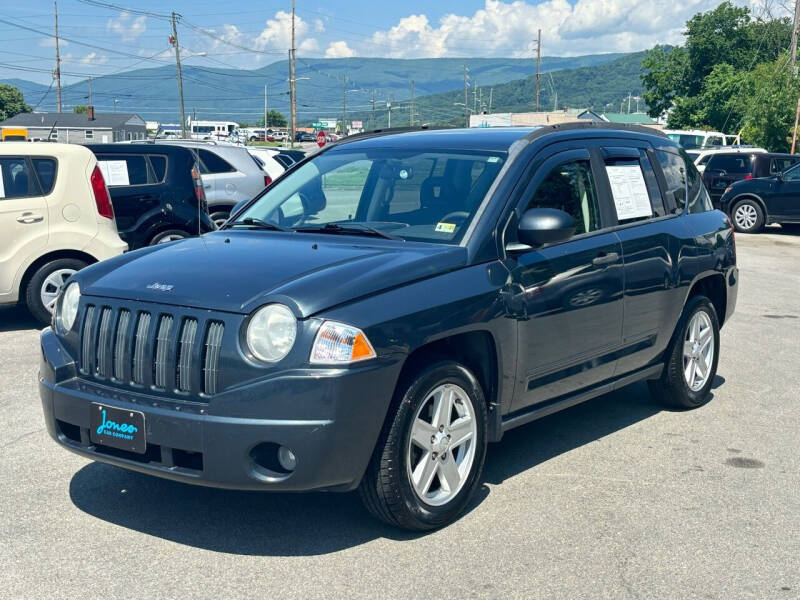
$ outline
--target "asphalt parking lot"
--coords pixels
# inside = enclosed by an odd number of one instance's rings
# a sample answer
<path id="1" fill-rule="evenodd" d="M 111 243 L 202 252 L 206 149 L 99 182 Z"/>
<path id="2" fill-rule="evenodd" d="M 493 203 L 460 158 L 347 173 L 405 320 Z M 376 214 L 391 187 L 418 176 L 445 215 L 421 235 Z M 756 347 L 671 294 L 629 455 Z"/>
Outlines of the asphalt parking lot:
<path id="1" fill-rule="evenodd" d="M 651 399 L 644 384 L 635 385 L 510 432 L 500 444 L 490 446 L 482 488 L 467 514 L 452 526 L 423 536 L 387 528 L 368 517 L 355 494 L 272 495 L 197 488 L 90 462 L 58 448 L 45 433 L 37 390 L 38 330 L 20 308 L 0 310 L 0 598 L 45 597 L 129 597 L 404 598 L 800 598 L 800 265 L 800 237 L 774 228 L 757 236 L 736 235 L 741 272 L 738 311 L 721 333 L 722 354 L 712 402 L 693 413 L 665 410 Z"/>

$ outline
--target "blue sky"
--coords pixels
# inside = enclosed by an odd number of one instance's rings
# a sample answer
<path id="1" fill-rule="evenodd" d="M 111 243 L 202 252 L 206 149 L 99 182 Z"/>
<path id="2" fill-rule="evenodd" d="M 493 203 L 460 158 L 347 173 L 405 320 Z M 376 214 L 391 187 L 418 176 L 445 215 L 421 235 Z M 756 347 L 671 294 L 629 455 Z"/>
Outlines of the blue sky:
<path id="1" fill-rule="evenodd" d="M 533 56 L 533 42 L 538 28 L 543 29 L 543 54 L 557 56 L 640 50 L 658 43 L 679 43 L 686 18 L 716 5 L 718 0 L 613 0 L 475 1 L 461 0 L 370 2 L 347 0 L 297 0 L 298 56 L 378 56 L 404 58 L 451 56 Z M 183 54 L 188 62 L 218 68 L 255 68 L 286 57 L 289 44 L 290 0 L 256 0 L 224 2 L 211 0 L 59 0 L 59 14 L 63 78 L 66 83 L 125 70 L 160 66 L 174 62 L 167 40 L 170 30 L 169 21 L 159 16 L 174 10 L 185 17 L 178 30 Z M 54 63 L 53 33 L 53 4 L 51 0 L 28 0 L 24 3 L 0 0 L 0 46 L 0 79 L 19 78 L 49 84 Z M 127 7 L 135 10 L 128 12 L 113 7 Z"/>

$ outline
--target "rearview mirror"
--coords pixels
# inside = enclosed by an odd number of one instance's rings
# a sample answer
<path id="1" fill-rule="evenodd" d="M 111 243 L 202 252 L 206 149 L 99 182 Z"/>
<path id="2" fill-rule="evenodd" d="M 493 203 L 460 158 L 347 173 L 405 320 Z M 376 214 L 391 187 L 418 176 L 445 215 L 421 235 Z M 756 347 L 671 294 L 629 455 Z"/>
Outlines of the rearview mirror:
<path id="1" fill-rule="evenodd" d="M 561 210 L 546 208 L 528 209 L 521 217 L 518 228 L 518 238 L 521 243 L 534 247 L 566 241 L 574 235 L 576 222 L 572 216 Z"/>

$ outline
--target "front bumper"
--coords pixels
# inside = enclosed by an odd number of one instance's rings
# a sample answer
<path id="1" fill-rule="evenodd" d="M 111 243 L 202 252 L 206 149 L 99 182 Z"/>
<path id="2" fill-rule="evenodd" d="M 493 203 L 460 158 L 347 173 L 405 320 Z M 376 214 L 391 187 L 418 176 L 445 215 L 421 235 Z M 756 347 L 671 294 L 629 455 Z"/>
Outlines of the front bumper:
<path id="1" fill-rule="evenodd" d="M 135 391 L 124 391 L 80 378 L 76 364 L 54 333 L 47 328 L 41 336 L 40 393 L 47 429 L 52 438 L 63 447 L 88 458 L 145 473 L 184 482 L 222 488 L 285 491 L 326 490 L 350 490 L 357 487 L 369 461 L 389 406 L 402 361 L 391 359 L 371 361 L 352 369 L 317 369 L 285 373 L 214 397 L 210 403 L 171 400 Z M 143 454 L 122 451 L 92 443 L 89 438 L 90 408 L 92 402 L 145 413 L 147 451 Z M 287 446 L 297 456 L 297 466 L 290 474 L 265 467 L 264 454 L 280 446 Z M 249 414 L 242 414 L 242 396 L 253 400 Z M 237 409 L 226 411 L 226 404 Z"/>

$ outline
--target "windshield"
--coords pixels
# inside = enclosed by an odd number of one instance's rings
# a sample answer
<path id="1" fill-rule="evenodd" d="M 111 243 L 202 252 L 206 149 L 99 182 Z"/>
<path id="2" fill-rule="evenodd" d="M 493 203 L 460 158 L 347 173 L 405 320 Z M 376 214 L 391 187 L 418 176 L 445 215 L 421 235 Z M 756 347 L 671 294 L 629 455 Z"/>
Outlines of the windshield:
<path id="1" fill-rule="evenodd" d="M 689 149 L 702 148 L 704 141 L 704 136 L 700 135 L 669 133 L 668 136 L 671 140 L 678 142 L 683 148 L 687 150 Z"/>
<path id="2" fill-rule="evenodd" d="M 382 148 L 374 150 L 351 151 L 341 148 L 323 153 L 311 161 L 285 175 L 251 206 L 236 216 L 230 227 L 247 226 L 260 221 L 280 228 L 307 231 L 325 227 L 325 233 L 366 232 L 410 240 L 458 244 L 474 217 L 477 209 L 503 165 L 506 154 L 480 151 Z"/>

